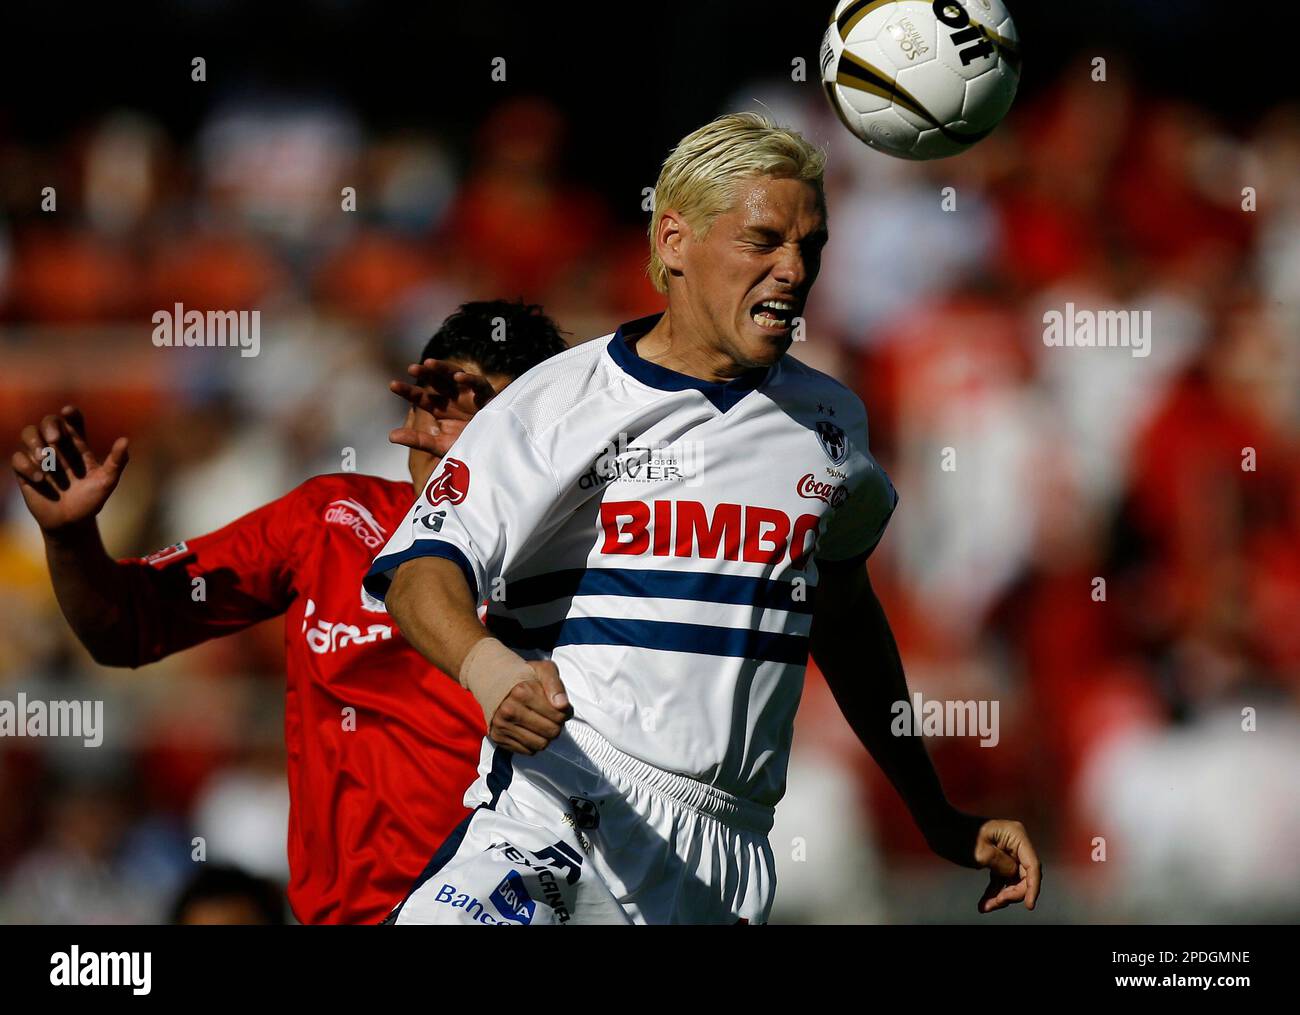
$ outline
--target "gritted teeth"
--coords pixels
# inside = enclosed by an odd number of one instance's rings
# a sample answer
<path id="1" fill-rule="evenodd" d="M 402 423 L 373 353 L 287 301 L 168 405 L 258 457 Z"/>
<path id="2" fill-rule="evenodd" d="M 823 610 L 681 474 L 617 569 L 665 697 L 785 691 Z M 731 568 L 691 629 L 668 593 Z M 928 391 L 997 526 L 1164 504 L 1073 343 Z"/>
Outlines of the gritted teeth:
<path id="1" fill-rule="evenodd" d="M 782 300 L 765 300 L 757 303 L 751 313 L 753 320 L 761 326 L 771 328 L 786 328 L 792 319 L 797 308 L 795 303 Z"/>

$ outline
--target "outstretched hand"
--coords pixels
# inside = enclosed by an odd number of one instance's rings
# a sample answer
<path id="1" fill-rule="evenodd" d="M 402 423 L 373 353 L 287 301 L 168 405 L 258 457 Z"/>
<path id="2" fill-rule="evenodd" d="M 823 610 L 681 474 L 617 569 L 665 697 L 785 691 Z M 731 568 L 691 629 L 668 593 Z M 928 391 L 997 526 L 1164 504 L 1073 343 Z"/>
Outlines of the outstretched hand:
<path id="1" fill-rule="evenodd" d="M 415 408 L 429 413 L 439 420 L 450 419 L 469 421 L 495 394 L 495 390 L 485 376 L 463 370 L 451 363 L 434 359 L 426 359 L 421 363 L 408 365 L 407 372 L 413 382 L 397 380 L 390 382 L 390 390 L 406 400 Z"/>
<path id="2" fill-rule="evenodd" d="M 410 463 L 414 485 L 421 488 L 441 457 L 445 455 L 470 420 L 496 393 L 491 383 L 481 375 L 463 370 L 447 361 L 427 359 L 422 363 L 412 364 L 406 369 L 413 382 L 390 381 L 390 390 L 411 404 L 404 425 L 391 431 L 389 441 L 414 451 Z"/>
<path id="3" fill-rule="evenodd" d="M 44 532 L 53 533 L 95 517 L 112 494 L 129 459 L 126 437 L 118 437 L 102 462 L 88 447 L 84 420 L 79 409 L 69 404 L 57 415 L 47 415 L 38 424 L 25 426 L 19 435 L 25 449 L 12 454 L 11 465 L 17 477 L 24 502 Z"/>

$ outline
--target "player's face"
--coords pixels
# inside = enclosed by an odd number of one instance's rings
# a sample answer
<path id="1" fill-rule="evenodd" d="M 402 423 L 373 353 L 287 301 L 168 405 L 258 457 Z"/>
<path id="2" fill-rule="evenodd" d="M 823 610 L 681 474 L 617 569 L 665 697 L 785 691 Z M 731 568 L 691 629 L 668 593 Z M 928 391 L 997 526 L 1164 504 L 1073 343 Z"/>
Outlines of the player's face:
<path id="1" fill-rule="evenodd" d="M 706 236 L 695 237 L 684 252 L 690 317 L 713 332 L 714 341 L 739 367 L 748 368 L 771 366 L 786 350 L 792 341 L 795 318 L 803 316 L 806 300 L 820 269 L 821 251 L 828 238 L 824 213 L 816 187 L 804 181 L 761 177 L 744 184 L 733 207 L 715 218 Z"/>

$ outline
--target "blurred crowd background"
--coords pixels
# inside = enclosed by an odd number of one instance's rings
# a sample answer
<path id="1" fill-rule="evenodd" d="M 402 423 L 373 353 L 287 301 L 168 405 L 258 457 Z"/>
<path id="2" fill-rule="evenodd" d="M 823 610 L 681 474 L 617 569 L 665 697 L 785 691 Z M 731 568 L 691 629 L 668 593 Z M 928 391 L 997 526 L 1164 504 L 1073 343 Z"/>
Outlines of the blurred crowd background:
<path id="1" fill-rule="evenodd" d="M 646 279 L 645 196 L 672 141 L 720 111 L 761 107 L 829 149 L 830 242 L 796 356 L 846 381 L 868 404 L 873 446 L 902 500 L 870 570 L 897 634 L 912 689 L 928 698 L 997 700 L 1001 735 L 995 748 L 968 736 L 927 742 L 952 800 L 963 809 L 1024 820 L 1047 864 L 1042 921 L 1296 920 L 1300 910 L 1300 108 L 1285 94 L 1233 111 L 1152 83 L 1118 50 L 1051 51 L 1031 74 L 1006 125 L 963 157 L 929 165 L 899 162 L 866 150 L 834 120 L 816 81 L 791 81 L 785 53 L 760 64 L 726 46 L 688 103 L 673 65 L 649 66 L 636 103 L 660 103 L 648 123 L 548 79 L 530 58 L 504 84 L 489 83 L 490 29 L 465 13 L 455 27 L 486 56 L 464 93 L 401 99 L 401 115 L 381 115 L 383 73 L 356 99 L 326 59 L 286 77 L 212 54 L 206 86 L 190 82 L 191 45 L 170 55 L 171 92 L 99 84 L 83 105 L 52 100 L 45 120 L 22 110 L 35 99 L 11 87 L 0 100 L 0 431 L 16 449 L 19 428 L 71 401 L 83 407 L 96 448 L 128 434 L 133 460 L 101 521 L 110 553 L 133 556 L 212 529 L 354 455 L 358 470 L 402 478 L 405 456 L 385 441 L 405 410 L 386 388 L 445 315 L 464 300 L 516 296 L 542 304 L 577 343 L 662 306 Z M 286 877 L 280 621 L 132 672 L 97 668 L 67 631 L 51 595 L 39 535 L 12 484 L 0 497 L 0 698 L 103 698 L 107 730 L 97 750 L 66 740 L 0 739 L 0 922 L 164 921 L 193 870 L 191 838 L 205 838 L 208 858 L 280 882 Z M 983 878 L 936 861 L 811 668 L 774 841 L 781 881 L 774 921 L 937 922 L 973 920 Z M 151 314 L 180 302 L 187 309 L 261 309 L 261 354 L 153 347 Z M 1069 302 L 1082 309 L 1152 311 L 1152 350 L 1047 348 L 1042 315 Z M 812 75 L 823 15 L 799 38 Z M 1106 82 L 1092 80 L 1092 55 L 1108 57 Z M 41 210 L 43 187 L 55 187 L 57 211 Z M 941 209 L 942 187 L 955 187 L 956 211 Z M 1243 187 L 1255 188 L 1258 211 L 1243 211 Z M 342 188 L 355 187 L 356 211 L 342 210 Z"/>

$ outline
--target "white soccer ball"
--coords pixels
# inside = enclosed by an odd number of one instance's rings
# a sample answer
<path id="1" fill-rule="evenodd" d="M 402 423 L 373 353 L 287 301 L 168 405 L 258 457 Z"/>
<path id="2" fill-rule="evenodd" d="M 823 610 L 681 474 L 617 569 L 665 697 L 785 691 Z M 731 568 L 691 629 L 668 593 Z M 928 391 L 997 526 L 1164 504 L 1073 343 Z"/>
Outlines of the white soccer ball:
<path id="1" fill-rule="evenodd" d="M 1001 0 L 840 0 L 822 44 L 820 59 L 823 84 L 833 107 L 848 130 L 874 149 L 902 158 L 925 160 L 957 155 L 990 133 L 1009 111 L 1018 85 L 1020 69 L 1018 38 L 1012 19 Z"/>

